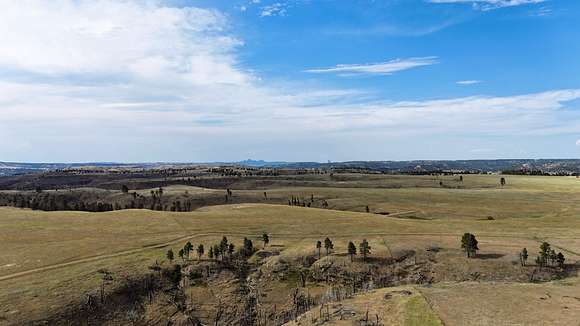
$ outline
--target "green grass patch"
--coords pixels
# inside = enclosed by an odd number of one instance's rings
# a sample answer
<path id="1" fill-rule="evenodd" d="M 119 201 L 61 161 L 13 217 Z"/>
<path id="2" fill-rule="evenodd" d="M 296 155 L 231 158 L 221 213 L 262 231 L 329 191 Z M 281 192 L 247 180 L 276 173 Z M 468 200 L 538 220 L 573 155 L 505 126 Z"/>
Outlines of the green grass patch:
<path id="1" fill-rule="evenodd" d="M 441 326 L 444 324 L 442 322 L 432 310 L 423 297 L 418 295 L 409 299 L 405 304 L 405 317 L 404 326 Z"/>

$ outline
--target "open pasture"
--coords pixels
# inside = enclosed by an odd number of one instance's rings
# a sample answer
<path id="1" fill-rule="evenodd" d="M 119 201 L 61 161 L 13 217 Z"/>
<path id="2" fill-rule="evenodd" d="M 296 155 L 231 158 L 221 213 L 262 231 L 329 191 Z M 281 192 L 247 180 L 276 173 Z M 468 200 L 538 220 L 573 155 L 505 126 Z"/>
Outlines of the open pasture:
<path id="1" fill-rule="evenodd" d="M 190 212 L 161 212 L 146 210 L 125 210 L 101 213 L 73 212 L 44 212 L 0 207 L 0 307 L 0 323 L 13 324 L 38 319 L 82 300 L 83 296 L 98 289 L 100 282 L 98 270 L 110 269 L 116 281 L 145 272 L 156 260 L 165 264 L 165 253 L 169 248 L 178 249 L 187 241 L 209 245 L 218 242 L 224 234 L 236 245 L 246 236 L 259 245 L 262 232 L 270 233 L 272 247 L 280 248 L 280 257 L 290 260 L 315 254 L 315 241 L 329 237 L 335 242 L 335 255 L 339 258 L 345 255 L 348 240 L 358 243 L 364 238 L 369 239 L 374 257 L 387 257 L 404 250 L 422 251 L 431 246 L 441 247 L 436 268 L 440 282 L 455 281 L 458 275 L 466 275 L 476 270 L 489 276 L 504 275 L 508 280 L 517 270 L 517 254 L 522 247 L 529 247 L 532 260 L 541 241 L 546 240 L 565 253 L 568 262 L 580 261 L 580 189 L 576 178 L 509 177 L 507 187 L 485 187 L 498 176 L 467 176 L 464 182 L 474 179 L 468 188 L 411 187 L 377 189 L 363 188 L 267 188 L 268 201 L 313 193 L 316 198 L 325 198 L 333 209 L 306 208 L 262 203 L 245 203 L 206 207 Z M 421 291 L 437 315 L 447 325 L 456 325 L 471 308 L 450 302 L 458 295 L 465 295 L 461 286 L 438 286 Z M 474 233 L 478 238 L 483 259 L 466 260 L 460 250 L 459 241 L 464 232 Z M 530 295 L 565 288 L 566 293 L 580 289 L 578 278 L 571 278 L 565 283 L 528 284 Z M 502 320 L 506 315 L 495 315 L 492 300 L 486 297 L 482 302 L 488 302 L 477 313 L 487 321 Z M 524 300 L 511 283 L 506 285 L 502 300 Z M 188 191 L 192 195 L 212 193 L 218 190 L 210 190 L 168 187 L 167 193 Z M 413 211 L 417 212 L 395 216 L 374 214 L 378 209 L 399 212 Z M 494 294 L 495 284 L 481 281 L 482 293 Z M 579 316 L 573 304 L 569 302 L 566 321 Z M 234 196 L 241 192 L 258 197 L 265 190 L 234 190 Z M 551 313 L 563 308 L 563 298 L 541 314 Z M 367 205 L 371 206 L 371 213 L 359 212 Z M 451 312 L 449 306 L 458 307 Z M 418 177 L 403 177 L 410 180 Z"/>

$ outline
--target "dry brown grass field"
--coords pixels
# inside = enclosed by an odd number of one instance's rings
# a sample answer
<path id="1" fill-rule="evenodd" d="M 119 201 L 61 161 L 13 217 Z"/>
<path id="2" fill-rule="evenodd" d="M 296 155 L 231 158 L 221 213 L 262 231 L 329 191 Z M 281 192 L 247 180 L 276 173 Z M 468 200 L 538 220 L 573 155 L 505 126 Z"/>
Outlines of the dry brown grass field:
<path id="1" fill-rule="evenodd" d="M 20 324 L 40 319 L 78 301 L 99 288 L 100 277 L 97 271 L 104 268 L 110 270 L 114 278 L 111 288 L 126 277 L 146 272 L 155 261 L 165 263 L 165 253 L 170 247 L 175 251 L 186 242 L 210 244 L 218 242 L 224 235 L 238 245 L 245 236 L 260 244 L 259 236 L 264 232 L 270 233 L 271 246 L 281 249 L 277 259 L 293 260 L 316 253 L 314 243 L 329 236 L 335 242 L 335 253 L 326 259 L 348 260 L 344 257 L 348 241 L 359 243 L 364 237 L 370 241 L 373 257 L 389 257 L 406 250 L 422 251 L 431 246 L 441 247 L 435 266 L 436 281 L 431 287 L 413 286 L 408 288 L 413 294 L 408 297 L 394 296 L 389 302 L 382 299 L 386 293 L 397 289 L 383 289 L 357 296 L 342 303 L 360 312 L 369 309 L 378 311 L 383 321 L 407 325 L 510 325 L 580 325 L 580 280 L 575 275 L 563 280 L 537 284 L 515 281 L 519 267 L 517 253 L 526 246 L 533 261 L 541 241 L 549 241 L 565 254 L 570 264 L 580 260 L 580 179 L 565 177 L 509 177 L 506 187 L 499 187 L 499 176 L 466 176 L 462 184 L 453 177 L 365 176 L 351 175 L 337 181 L 337 187 L 281 187 L 278 183 L 265 190 L 234 190 L 234 194 L 261 197 L 266 190 L 269 198 L 262 203 L 235 204 L 205 207 L 192 212 L 175 213 L 144 210 L 126 210 L 103 213 L 34 211 L 0 207 L 0 324 Z M 463 232 L 475 233 L 479 241 L 481 259 L 466 259 L 458 246 Z M 271 204 L 285 201 L 291 195 L 309 198 L 312 193 L 317 200 L 328 200 L 329 209 L 295 207 Z M 197 196 L 224 191 L 172 185 L 165 193 L 182 193 Z M 460 278 L 475 272 L 482 276 L 476 281 Z M 424 311 L 425 323 L 418 319 L 416 311 Z M 288 290 L 279 290 L 279 296 L 288 296 Z M 272 294 L 265 300 L 276 301 L 276 295 Z M 388 212 L 394 216 L 376 214 L 372 212 Z M 305 315 L 300 325 L 312 319 Z M 440 187 L 439 181 L 454 188 Z M 206 300 L 217 300 L 219 296 L 214 295 Z M 364 213 L 367 204 L 372 213 Z"/>

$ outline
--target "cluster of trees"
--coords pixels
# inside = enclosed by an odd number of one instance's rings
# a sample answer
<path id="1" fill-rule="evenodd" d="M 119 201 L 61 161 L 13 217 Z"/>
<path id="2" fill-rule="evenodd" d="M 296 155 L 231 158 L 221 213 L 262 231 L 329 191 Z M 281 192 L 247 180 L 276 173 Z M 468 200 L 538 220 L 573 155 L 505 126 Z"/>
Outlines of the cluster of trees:
<path id="1" fill-rule="evenodd" d="M 222 239 L 219 243 L 209 247 L 208 256 L 209 259 L 224 260 L 232 258 L 235 251 L 235 245 L 228 240 L 224 235 Z M 353 262 L 354 256 L 358 254 L 362 255 L 364 262 L 371 253 L 371 247 L 366 239 L 363 239 L 358 248 L 351 240 L 348 244 L 347 251 Z M 331 239 L 327 237 L 322 241 L 318 240 L 316 243 L 316 249 L 319 260 L 321 257 L 321 251 L 323 247 L 327 256 L 331 254 L 334 249 L 334 244 Z M 251 240 L 247 238 L 243 238 L 243 243 L 238 252 L 239 255 L 246 258 L 251 256 L 256 250 Z M 194 246 L 188 241 L 183 248 L 179 250 L 178 254 L 181 259 L 185 260 L 190 258 L 190 253 L 194 250 Z M 199 260 L 205 254 L 205 248 L 203 244 L 199 244 L 196 250 Z M 269 244 L 270 240 L 268 233 L 264 232 L 261 237 L 264 249 Z M 167 259 L 172 263 L 175 258 L 173 250 L 169 249 L 166 254 Z"/>
<path id="2" fill-rule="evenodd" d="M 169 210 L 173 212 L 187 212 L 192 211 L 192 206 L 190 201 L 185 201 L 182 206 L 182 204 L 181 201 L 177 200 L 175 201 L 173 201 L 171 205 Z"/>
<path id="3" fill-rule="evenodd" d="M 546 171 L 539 169 L 520 169 L 516 170 L 505 170 L 501 171 L 502 174 L 509 175 L 519 175 L 540 176 L 578 176 L 578 172 L 574 172 L 563 169 L 560 171 Z"/>
<path id="4" fill-rule="evenodd" d="M 208 257 L 211 259 L 221 259 L 223 262 L 226 258 L 231 258 L 235 251 L 235 246 L 233 243 L 229 243 L 227 237 L 224 236 L 219 244 L 215 244 L 209 248 Z"/>
<path id="5" fill-rule="evenodd" d="M 334 249 L 334 245 L 332 241 L 327 237 L 324 241 L 324 247 L 326 251 L 326 255 L 328 256 L 332 251 Z M 316 248 L 318 255 L 319 260 L 321 257 L 321 253 L 322 243 L 319 239 L 316 243 Z"/>
<path id="6" fill-rule="evenodd" d="M 556 251 L 550 247 L 552 246 L 547 242 L 543 242 L 540 246 L 540 250 L 535 262 L 540 267 L 553 267 L 557 266 L 563 268 L 566 259 L 564 255 L 560 252 L 556 253 Z M 526 262 L 528 258 L 528 253 L 526 248 L 522 248 L 524 249 L 520 253 L 520 259 L 522 266 L 525 266 Z"/>
<path id="7" fill-rule="evenodd" d="M 324 242 L 318 240 L 315 245 L 317 253 L 319 260 L 321 257 L 321 252 L 323 245 L 327 256 L 331 254 L 334 248 L 334 244 L 331 239 L 327 237 L 324 240 Z M 364 240 L 359 244 L 358 251 L 363 257 L 363 261 L 367 262 L 366 261 L 368 256 L 371 252 L 371 247 L 366 239 L 362 239 Z M 352 261 L 354 261 L 354 256 L 357 255 L 357 247 L 351 240 L 347 247 L 347 251 Z"/>
<path id="8" fill-rule="evenodd" d="M 33 210 L 54 211 L 79 211 L 100 212 L 111 211 L 115 209 L 115 206 L 111 203 L 99 201 L 98 200 L 86 201 L 69 196 L 66 194 L 52 194 L 44 192 L 38 193 L 31 194 L 8 194 L 6 193 L 0 194 L 0 206 L 11 206 L 21 208 L 28 208 Z"/>
<path id="9" fill-rule="evenodd" d="M 163 188 L 151 190 L 151 197 L 141 195 L 136 192 L 131 192 L 127 186 L 123 185 L 120 187 L 123 196 L 109 195 L 102 196 L 98 192 L 84 191 L 44 191 L 40 189 L 34 192 L 6 193 L 0 193 L 0 206 L 9 206 L 21 208 L 26 208 L 34 210 L 53 211 L 77 211 L 100 212 L 127 209 L 142 209 L 147 208 L 152 210 L 163 211 L 188 212 L 193 210 L 195 204 L 190 200 L 170 200 L 175 197 L 164 198 L 163 193 Z"/>
<path id="10" fill-rule="evenodd" d="M 543 242 L 540 246 L 538 255 L 535 260 L 536 265 L 540 267 L 558 267 L 563 268 L 566 260 L 564 255 L 560 252 L 557 253 L 548 242 Z M 470 233 L 465 233 L 461 240 L 461 247 L 469 258 L 474 257 L 479 249 L 478 246 L 478 242 L 475 236 Z M 527 248 L 523 248 L 518 254 L 521 266 L 526 266 L 529 256 Z M 349 254 L 350 252 L 350 243 L 349 245 Z"/>
<path id="11" fill-rule="evenodd" d="M 160 211 L 163 210 L 162 198 L 163 194 L 163 189 L 164 188 L 160 187 L 156 190 L 150 190 L 151 196 L 150 210 L 156 210 Z"/>
<path id="12" fill-rule="evenodd" d="M 278 170 L 274 169 L 257 169 L 250 175 L 261 176 L 279 176 L 280 174 L 280 172 Z"/>
<path id="13" fill-rule="evenodd" d="M 362 239 L 364 240 L 359 244 L 359 252 L 363 257 L 363 262 L 366 262 L 367 258 L 370 253 L 371 247 L 366 239 Z M 351 261 L 354 261 L 354 256 L 357 255 L 357 248 L 353 242 L 352 241 L 348 243 L 348 253 L 351 259 Z"/>
<path id="14" fill-rule="evenodd" d="M 225 201 L 226 203 L 230 200 L 233 195 L 233 194 L 232 190 L 228 188 L 229 189 L 226 189 Z"/>
<path id="15" fill-rule="evenodd" d="M 291 175 L 323 174 L 327 174 L 329 172 L 323 169 L 315 168 L 289 168 L 256 167 L 239 166 L 235 167 L 220 167 L 210 168 L 208 172 L 222 176 L 244 177 L 251 176 L 268 176 Z"/>
<path id="16" fill-rule="evenodd" d="M 207 254 L 209 259 L 212 259 L 224 261 L 228 259 L 232 259 L 236 252 L 235 250 L 236 246 L 228 240 L 226 236 L 223 236 L 222 240 L 217 244 L 210 246 Z M 184 261 L 190 259 L 190 255 L 195 250 L 199 261 L 206 252 L 204 244 L 200 244 L 195 248 L 192 243 L 188 241 L 178 252 L 178 256 Z M 247 238 L 243 238 L 243 243 L 238 250 L 237 253 L 240 257 L 244 257 L 246 258 L 252 256 L 256 250 L 251 240 Z M 264 232 L 261 237 L 264 249 L 269 244 L 270 240 L 269 235 Z M 176 256 L 171 248 L 166 253 L 166 258 L 172 263 Z"/>
<path id="17" fill-rule="evenodd" d="M 291 206 L 308 207 L 312 207 L 313 204 L 314 206 L 314 194 L 311 194 L 310 199 L 308 202 L 305 198 L 300 199 L 299 197 L 295 196 L 291 196 L 291 197 L 288 201 L 288 205 Z M 325 200 L 321 200 L 321 207 L 326 209 L 327 207 L 328 209 L 328 202 Z"/>
<path id="18" fill-rule="evenodd" d="M 311 207 L 312 203 L 313 205 L 314 196 L 315 195 L 311 194 L 311 200 L 308 202 L 304 199 L 301 200 L 299 197 L 293 196 L 288 200 L 288 205 L 291 206 Z"/>

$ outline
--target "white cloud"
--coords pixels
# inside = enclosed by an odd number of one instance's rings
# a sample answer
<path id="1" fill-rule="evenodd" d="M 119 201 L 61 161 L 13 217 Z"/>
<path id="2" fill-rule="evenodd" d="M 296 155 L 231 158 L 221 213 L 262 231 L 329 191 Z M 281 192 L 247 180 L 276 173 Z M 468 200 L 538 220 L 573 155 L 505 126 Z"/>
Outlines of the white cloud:
<path id="1" fill-rule="evenodd" d="M 415 58 L 397 59 L 382 63 L 364 64 L 343 64 L 328 68 L 309 69 L 304 72 L 312 73 L 338 73 L 346 75 L 352 74 L 381 75 L 389 75 L 393 73 L 418 67 L 432 65 L 437 63 L 437 57 L 421 57 Z"/>
<path id="2" fill-rule="evenodd" d="M 99 1 L 0 1 L 0 39 L 5 40 L 0 49 L 0 69 L 9 69 L 12 74 L 2 74 L 0 80 L 0 156 L 6 160 L 69 161 L 119 160 L 130 161 L 180 160 L 203 161 L 255 157 L 268 158 L 263 153 L 275 153 L 278 158 L 322 159 L 329 153 L 347 150 L 356 158 L 356 150 L 384 148 L 388 137 L 407 137 L 398 142 L 407 144 L 415 139 L 431 139 L 438 135 L 500 136 L 575 133 L 580 129 L 580 118 L 575 111 L 567 111 L 567 116 L 556 114 L 568 102 L 580 98 L 580 90 L 559 90 L 505 97 L 481 96 L 438 100 L 381 102 L 371 94 L 359 90 L 313 88 L 297 85 L 264 84 L 253 74 L 239 67 L 237 60 L 237 50 L 242 44 L 228 28 L 228 19 L 217 12 L 194 8 L 168 8 L 157 2 L 103 0 Z M 436 57 L 394 60 L 383 64 L 340 66 L 317 72 L 384 74 L 436 63 Z M 470 144 L 470 148 L 489 145 Z"/>
<path id="3" fill-rule="evenodd" d="M 232 53 L 241 42 L 235 38 L 224 35 L 227 25 L 225 17 L 216 11 L 194 8 L 175 8 L 162 6 L 157 1 L 122 1 L 106 0 L 100 1 L 80 0 L 44 1 L 36 0 L 20 1 L 0 0 L 0 37 L 2 44 L 0 51 L 0 66 L 34 73 L 54 75 L 84 75 L 88 74 L 143 79 L 176 79 L 193 83 L 244 83 L 249 76 L 237 68 Z"/>
<path id="4" fill-rule="evenodd" d="M 579 146 L 580 148 L 580 140 L 579 138 L 576 142 L 576 146 Z"/>
<path id="5" fill-rule="evenodd" d="M 305 92 L 298 89 L 286 89 L 239 85 L 225 85 L 218 88 L 207 86 L 190 89 L 161 89 L 139 85 L 108 85 L 84 86 L 1 83 L 0 106 L 0 155 L 8 158 L 25 153 L 44 160 L 195 160 L 234 159 L 247 156 L 246 151 L 264 150 L 286 158 L 279 148 L 298 150 L 295 154 L 304 153 L 301 147 L 293 147 L 295 143 L 307 142 L 310 149 L 351 143 L 356 139 L 367 148 L 380 148 L 383 141 L 397 137 L 407 144 L 411 144 L 414 140 L 442 135 L 473 139 L 489 136 L 495 137 L 560 135 L 577 132 L 580 128 L 580 116 L 562 117 L 557 112 L 568 102 L 580 98 L 580 90 L 559 90 L 505 97 L 480 96 L 434 100 L 385 103 L 369 100 L 368 94 L 354 91 L 324 90 Z M 309 159 L 321 159 L 322 151 L 301 155 L 314 155 Z M 30 151 L 23 152 L 24 144 L 29 144 Z M 268 151 L 266 143 L 278 149 Z M 318 135 L 311 139 L 305 135 Z"/>
<path id="6" fill-rule="evenodd" d="M 278 16 L 282 16 L 286 15 L 287 12 L 286 5 L 280 2 L 278 2 L 271 5 L 265 6 L 261 8 L 261 11 L 260 16 L 263 17 Z"/>
<path id="7" fill-rule="evenodd" d="M 474 8 L 482 10 L 489 10 L 507 7 L 511 7 L 523 5 L 543 3 L 549 0 L 428 0 L 428 2 L 433 3 L 443 4 L 454 3 L 461 3 L 472 4 Z"/>
<path id="8" fill-rule="evenodd" d="M 481 83 L 481 81 L 479 80 L 464 80 L 460 81 L 457 81 L 456 84 L 463 85 L 471 85 Z"/>
<path id="9" fill-rule="evenodd" d="M 530 16 L 537 17 L 542 17 L 551 16 L 553 13 L 553 9 L 545 6 L 536 9 L 530 12 Z"/>

